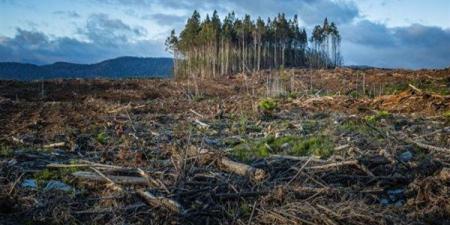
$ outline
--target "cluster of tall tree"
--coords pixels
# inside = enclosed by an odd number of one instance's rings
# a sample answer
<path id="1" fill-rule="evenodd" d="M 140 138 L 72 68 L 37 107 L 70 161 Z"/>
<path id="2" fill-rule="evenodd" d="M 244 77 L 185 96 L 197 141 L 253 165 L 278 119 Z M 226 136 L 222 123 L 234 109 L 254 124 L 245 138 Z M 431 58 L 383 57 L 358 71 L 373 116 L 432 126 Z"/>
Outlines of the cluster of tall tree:
<path id="1" fill-rule="evenodd" d="M 313 46 L 312 50 L 310 51 L 310 55 L 309 59 L 311 66 L 318 68 L 325 67 L 334 67 L 342 64 L 342 58 L 340 52 L 340 46 L 341 38 L 338 30 L 335 24 L 332 21 L 330 25 L 326 17 L 322 26 L 318 25 L 314 27 L 311 39 Z"/>
<path id="2" fill-rule="evenodd" d="M 174 56 L 174 74 L 178 77 L 194 76 L 199 77 L 214 77 L 241 72 L 254 72 L 259 70 L 286 67 L 304 67 L 308 66 L 321 67 L 333 67 L 340 63 L 339 45 L 340 39 L 336 26 L 332 22 L 330 26 L 326 19 L 323 26 L 317 26 L 311 40 L 314 44 L 314 48 L 309 48 L 306 30 L 299 28 L 297 15 L 288 20 L 284 14 L 279 14 L 274 18 L 265 21 L 258 17 L 255 22 L 248 14 L 241 18 L 237 18 L 234 12 L 228 14 L 222 21 L 215 10 L 211 17 L 207 15 L 205 19 L 201 20 L 200 14 L 195 10 L 183 29 L 177 37 L 174 29 L 166 41 L 166 47 Z"/>

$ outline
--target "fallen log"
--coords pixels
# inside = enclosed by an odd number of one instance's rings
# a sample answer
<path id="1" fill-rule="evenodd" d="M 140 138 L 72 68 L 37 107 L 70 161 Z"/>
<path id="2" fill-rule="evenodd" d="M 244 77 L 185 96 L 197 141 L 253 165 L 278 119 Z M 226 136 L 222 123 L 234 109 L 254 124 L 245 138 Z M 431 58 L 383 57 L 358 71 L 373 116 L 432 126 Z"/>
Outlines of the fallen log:
<path id="1" fill-rule="evenodd" d="M 187 148 L 186 155 L 191 158 L 195 157 L 198 158 L 200 163 L 207 164 L 211 162 L 215 159 L 219 159 L 217 161 L 219 168 L 224 170 L 241 176 L 245 176 L 250 178 L 251 180 L 259 182 L 263 180 L 267 177 L 267 173 L 263 170 L 246 164 L 234 161 L 224 156 L 222 156 L 206 149 L 198 149 L 194 147 Z"/>
<path id="2" fill-rule="evenodd" d="M 224 168 L 224 170 L 243 176 L 247 176 L 256 181 L 261 181 L 265 179 L 266 177 L 266 173 L 264 170 L 253 167 L 246 164 L 241 163 L 233 161 L 225 157 L 222 157 L 220 166 Z"/>
<path id="3" fill-rule="evenodd" d="M 123 190 L 118 184 L 144 185 L 148 185 L 148 180 L 142 177 L 113 176 L 107 176 L 103 174 L 99 171 L 91 167 L 96 173 L 80 171 L 71 174 L 74 176 L 81 179 L 85 179 L 90 181 L 107 182 L 111 184 L 117 190 Z M 143 198 L 148 205 L 155 207 L 162 207 L 168 209 L 173 212 L 177 214 L 183 214 L 186 212 L 181 205 L 173 200 L 165 197 L 158 197 L 146 191 L 142 190 L 137 190 L 136 192 L 139 196 Z"/>

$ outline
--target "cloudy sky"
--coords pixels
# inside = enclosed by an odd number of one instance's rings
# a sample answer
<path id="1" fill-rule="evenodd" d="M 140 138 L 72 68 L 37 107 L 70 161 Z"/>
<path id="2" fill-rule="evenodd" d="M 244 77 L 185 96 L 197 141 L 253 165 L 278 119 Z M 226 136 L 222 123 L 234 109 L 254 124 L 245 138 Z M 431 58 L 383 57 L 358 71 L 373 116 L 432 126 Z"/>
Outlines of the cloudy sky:
<path id="1" fill-rule="evenodd" d="M 228 12 L 234 10 L 239 16 L 247 13 L 255 17 L 260 16 L 264 18 L 275 16 L 279 12 L 284 12 L 289 15 L 299 14 L 301 25 L 310 31 L 313 26 L 322 22 L 324 17 L 336 22 L 343 38 L 342 51 L 346 65 L 366 65 L 382 67 L 423 68 L 440 68 L 450 66 L 450 0 L 284 0 L 76 0 L 0 0 L 0 61 L 46 64 L 61 61 L 81 63 L 91 63 L 120 56 L 143 56 L 147 57 L 170 56 L 164 49 L 164 40 L 172 28 L 179 31 L 194 9 L 199 10 L 203 16 L 217 8 L 222 18 Z"/>

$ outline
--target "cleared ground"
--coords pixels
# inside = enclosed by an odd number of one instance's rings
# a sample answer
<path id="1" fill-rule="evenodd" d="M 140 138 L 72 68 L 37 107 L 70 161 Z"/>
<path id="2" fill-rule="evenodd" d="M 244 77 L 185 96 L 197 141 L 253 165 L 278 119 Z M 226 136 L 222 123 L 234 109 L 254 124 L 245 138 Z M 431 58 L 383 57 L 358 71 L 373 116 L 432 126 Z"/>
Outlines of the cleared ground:
<path id="1" fill-rule="evenodd" d="M 238 75 L 216 80 L 63 80 L 27 82 L 0 81 L 0 220 L 5 224 L 275 224 L 450 224 L 449 170 L 450 157 L 450 70 L 363 70 L 337 69 L 333 70 L 298 70 L 266 71 L 260 74 Z"/>

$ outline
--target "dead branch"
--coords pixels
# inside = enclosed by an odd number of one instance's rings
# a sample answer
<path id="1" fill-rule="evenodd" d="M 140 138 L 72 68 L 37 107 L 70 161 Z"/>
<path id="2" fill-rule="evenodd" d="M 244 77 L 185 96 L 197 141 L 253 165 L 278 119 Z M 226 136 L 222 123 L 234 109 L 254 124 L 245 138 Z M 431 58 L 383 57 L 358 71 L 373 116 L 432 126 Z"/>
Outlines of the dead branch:
<path id="1" fill-rule="evenodd" d="M 290 181 L 286 183 L 285 186 L 289 186 L 291 182 L 293 182 L 300 174 L 303 170 L 313 158 L 314 157 L 309 157 L 309 158 L 302 166 L 294 176 L 295 177 L 291 177 L 293 178 L 289 180 Z"/>
<path id="2" fill-rule="evenodd" d="M 197 112 L 192 109 L 190 109 L 190 113 L 191 112 L 196 115 L 202 118 L 203 118 L 205 117 L 201 114 Z"/>
<path id="3" fill-rule="evenodd" d="M 195 123 L 204 128 L 208 128 L 211 126 L 205 123 L 200 121 L 201 120 L 195 119 L 194 122 Z"/>
<path id="4" fill-rule="evenodd" d="M 97 163 L 86 160 L 80 160 L 80 162 L 86 163 L 92 166 L 97 167 L 105 167 L 113 169 L 124 169 L 124 167 L 112 165 Z"/>
<path id="5" fill-rule="evenodd" d="M 446 153 L 450 153 L 450 149 L 445 148 L 441 147 L 438 147 L 426 144 L 410 139 L 406 139 L 406 142 L 410 142 L 408 143 L 413 144 L 421 148 L 431 151 L 442 152 Z"/>
<path id="6" fill-rule="evenodd" d="M 123 191 L 122 187 L 121 187 L 118 185 L 116 183 L 101 172 L 95 168 L 94 167 L 90 167 L 90 169 L 91 169 L 96 172 L 96 173 L 102 177 L 107 181 L 109 182 L 109 186 L 113 187 L 113 189 L 119 191 Z"/>
<path id="7" fill-rule="evenodd" d="M 135 210 L 144 206 L 146 206 L 146 204 L 144 203 L 136 203 L 122 208 L 118 208 L 112 207 L 96 209 L 89 210 L 75 211 L 72 213 L 77 214 L 99 214 L 114 213 L 117 211 L 130 211 Z"/>
<path id="8" fill-rule="evenodd" d="M 282 159 L 297 161 L 306 161 L 310 159 L 312 162 L 323 163 L 328 162 L 325 160 L 323 160 L 315 158 L 298 156 L 284 155 L 271 154 L 270 156 L 271 158 Z"/>
<path id="9" fill-rule="evenodd" d="M 164 183 L 158 180 L 159 181 L 157 181 L 151 177 L 143 170 L 139 168 L 137 170 L 139 174 L 147 180 L 150 187 L 152 184 L 155 185 L 155 186 L 163 189 L 167 192 L 165 193 L 170 193 L 168 189 Z"/>
<path id="10" fill-rule="evenodd" d="M 411 84 L 409 84 L 407 85 L 419 94 L 422 94 L 424 92 L 422 90 L 418 88 Z"/>
<path id="11" fill-rule="evenodd" d="M 224 199 L 236 199 L 248 197 L 256 197 L 267 194 L 269 192 L 265 191 L 260 191 L 262 192 L 250 192 L 232 193 L 218 193 L 211 195 L 215 198 Z"/>
<path id="12" fill-rule="evenodd" d="M 123 176 L 109 176 L 108 178 L 114 182 L 118 184 L 122 184 L 141 185 L 147 185 L 147 181 L 146 179 L 141 177 Z M 95 173 L 83 171 L 78 171 L 71 174 L 75 177 L 86 180 L 91 181 L 105 182 L 106 181 L 103 176 L 98 175 Z"/>
<path id="13" fill-rule="evenodd" d="M 63 147 L 67 144 L 64 142 L 57 142 L 59 143 L 54 143 L 41 146 L 44 148 L 54 148 L 59 147 Z"/>
<path id="14" fill-rule="evenodd" d="M 317 170 L 324 169 L 335 168 L 350 165 L 358 165 L 358 161 L 356 160 L 348 160 L 350 161 L 345 161 L 333 163 L 322 165 L 317 166 L 307 167 L 307 169 L 312 169 Z"/>
<path id="15" fill-rule="evenodd" d="M 141 190 L 137 190 L 137 194 L 145 200 L 150 206 L 157 207 L 162 207 L 167 209 L 177 214 L 185 214 L 186 211 L 183 208 L 179 203 L 171 199 L 164 197 L 158 197 L 154 195 L 147 191 Z"/>

